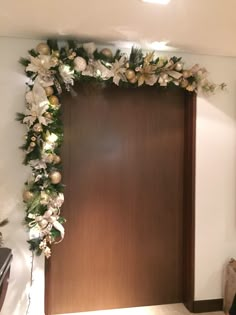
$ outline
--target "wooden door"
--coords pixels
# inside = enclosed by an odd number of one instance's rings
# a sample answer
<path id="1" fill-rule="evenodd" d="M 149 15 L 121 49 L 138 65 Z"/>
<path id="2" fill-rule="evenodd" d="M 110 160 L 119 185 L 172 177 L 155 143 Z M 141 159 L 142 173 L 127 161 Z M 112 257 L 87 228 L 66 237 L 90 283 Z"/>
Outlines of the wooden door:
<path id="1" fill-rule="evenodd" d="M 86 311 L 183 302 L 183 282 L 184 248 L 183 232 L 184 192 L 185 114 L 185 93 L 179 89 L 163 90 L 147 87 L 136 89 L 129 89 L 112 87 L 103 89 L 79 87 L 76 97 L 65 96 L 63 102 L 64 109 L 65 137 L 63 153 L 65 196 L 64 214 L 67 218 L 65 239 L 61 244 L 54 247 L 47 276 L 47 309 L 49 315 Z"/>

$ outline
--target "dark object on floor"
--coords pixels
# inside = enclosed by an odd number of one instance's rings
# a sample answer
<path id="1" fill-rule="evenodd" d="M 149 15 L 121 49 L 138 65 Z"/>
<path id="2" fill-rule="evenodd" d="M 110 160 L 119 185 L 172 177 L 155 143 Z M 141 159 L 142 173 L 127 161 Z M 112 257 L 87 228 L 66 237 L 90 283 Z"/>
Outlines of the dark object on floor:
<path id="1" fill-rule="evenodd" d="M 236 297 L 235 299 L 236 293 L 236 260 L 232 258 L 226 267 L 226 279 L 225 283 L 224 302 L 224 310 L 226 314 L 235 315 L 236 315 Z"/>
<path id="2" fill-rule="evenodd" d="M 229 315 L 236 315 L 236 296 L 235 294 L 234 299 L 232 305 L 229 311 Z"/>
<path id="3" fill-rule="evenodd" d="M 0 221 L 0 227 L 2 227 L 9 223 L 8 219 L 4 219 L 3 221 Z M 1 231 L 0 234 L 0 249 L 3 245 L 3 237 Z"/>
<path id="4" fill-rule="evenodd" d="M 10 269 L 12 258 L 12 253 L 11 249 L 5 248 L 0 248 L 0 312 L 3 305 L 5 298 L 7 290 L 8 285 L 8 281 L 10 273 Z"/>

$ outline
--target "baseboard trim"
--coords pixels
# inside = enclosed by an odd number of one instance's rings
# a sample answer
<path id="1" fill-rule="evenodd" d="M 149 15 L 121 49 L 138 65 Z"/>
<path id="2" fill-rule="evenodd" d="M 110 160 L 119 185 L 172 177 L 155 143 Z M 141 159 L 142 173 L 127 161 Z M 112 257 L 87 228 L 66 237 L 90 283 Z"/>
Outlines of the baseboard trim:
<path id="1" fill-rule="evenodd" d="M 209 300 L 203 300 L 193 301 L 192 310 L 193 313 L 202 313 L 207 312 L 222 311 L 223 309 L 223 299 L 213 299 Z"/>

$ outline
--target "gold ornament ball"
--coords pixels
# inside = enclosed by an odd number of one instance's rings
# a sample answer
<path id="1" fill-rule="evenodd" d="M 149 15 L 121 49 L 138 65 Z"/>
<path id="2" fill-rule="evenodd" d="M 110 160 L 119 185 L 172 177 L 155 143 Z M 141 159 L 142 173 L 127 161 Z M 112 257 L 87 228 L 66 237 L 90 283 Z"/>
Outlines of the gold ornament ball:
<path id="1" fill-rule="evenodd" d="M 51 63 L 53 66 L 57 66 L 59 62 L 58 58 L 56 56 L 52 56 L 54 57 L 51 57 Z"/>
<path id="2" fill-rule="evenodd" d="M 131 83 L 134 84 L 137 82 L 137 77 L 136 76 L 134 77 L 128 81 Z"/>
<path id="3" fill-rule="evenodd" d="M 43 131 L 43 129 L 40 123 L 36 123 L 33 127 L 33 131 L 37 133 L 39 133 Z"/>
<path id="4" fill-rule="evenodd" d="M 47 112 L 44 114 L 44 117 L 48 119 L 52 119 L 52 117 L 51 113 Z"/>
<path id="5" fill-rule="evenodd" d="M 46 160 L 45 158 L 46 162 L 51 164 L 52 162 L 53 164 L 54 159 L 54 155 L 51 153 L 49 153 L 46 158 Z"/>
<path id="6" fill-rule="evenodd" d="M 26 202 L 30 201 L 33 197 L 34 196 L 32 192 L 28 191 L 24 191 L 23 194 L 23 200 Z"/>
<path id="7" fill-rule="evenodd" d="M 48 221 L 46 219 L 42 219 L 42 220 L 38 222 L 39 226 L 43 229 L 46 228 L 47 224 L 48 226 Z"/>
<path id="8" fill-rule="evenodd" d="M 181 87 L 186 88 L 188 85 L 188 80 L 184 79 L 183 79 L 180 84 Z"/>
<path id="9" fill-rule="evenodd" d="M 125 73 L 126 76 L 128 80 L 133 80 L 131 79 L 135 78 L 135 76 L 136 76 L 134 71 L 130 69 L 127 69 Z"/>
<path id="10" fill-rule="evenodd" d="M 60 156 L 56 155 L 54 155 L 53 160 L 54 164 L 58 164 L 62 161 L 61 160 Z"/>
<path id="11" fill-rule="evenodd" d="M 53 184 L 57 184 L 61 182 L 61 177 L 62 179 L 61 173 L 57 171 L 53 171 L 49 176 L 51 180 L 51 181 Z"/>
<path id="12" fill-rule="evenodd" d="M 50 104 L 56 107 L 59 105 L 59 100 L 57 96 L 53 95 L 52 94 L 49 98 L 49 100 Z"/>
<path id="13" fill-rule="evenodd" d="M 36 137 L 34 136 L 32 136 L 31 139 L 31 141 L 36 141 Z"/>
<path id="14" fill-rule="evenodd" d="M 35 142 L 30 142 L 30 147 L 32 148 L 36 146 Z"/>
<path id="15" fill-rule="evenodd" d="M 60 52 L 58 51 L 53 51 L 53 53 L 52 54 L 57 57 L 59 58 L 60 56 Z"/>
<path id="16" fill-rule="evenodd" d="M 113 54 L 111 50 L 107 48 L 103 48 L 105 49 L 102 49 L 100 53 L 107 57 L 108 58 L 112 58 Z"/>
<path id="17" fill-rule="evenodd" d="M 50 86 L 49 86 L 45 88 L 46 95 L 49 96 L 53 95 L 54 91 L 52 87 Z"/>
<path id="18" fill-rule="evenodd" d="M 36 50 L 39 54 L 44 55 L 49 55 L 50 53 L 50 47 L 45 43 L 41 43 L 37 45 Z"/>

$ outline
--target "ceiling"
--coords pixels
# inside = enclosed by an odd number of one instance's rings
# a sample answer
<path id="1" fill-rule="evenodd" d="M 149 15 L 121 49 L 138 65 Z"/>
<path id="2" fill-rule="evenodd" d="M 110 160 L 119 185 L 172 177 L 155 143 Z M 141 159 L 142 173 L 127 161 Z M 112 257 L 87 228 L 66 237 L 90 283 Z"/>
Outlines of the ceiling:
<path id="1" fill-rule="evenodd" d="M 97 42 L 115 42 L 120 46 L 126 46 L 130 43 L 140 43 L 148 48 L 150 43 L 156 41 L 163 41 L 168 42 L 168 46 L 175 48 L 181 51 L 215 55 L 230 56 L 236 57 L 236 19 L 235 15 L 236 9 L 236 0 L 173 0 L 167 5 L 163 5 L 144 3 L 138 0 L 42 0 L 9 0 L 1 2 L 0 11 L 0 36 L 40 39 L 51 37 L 63 38 L 72 37 L 82 41 L 93 40 Z"/>

